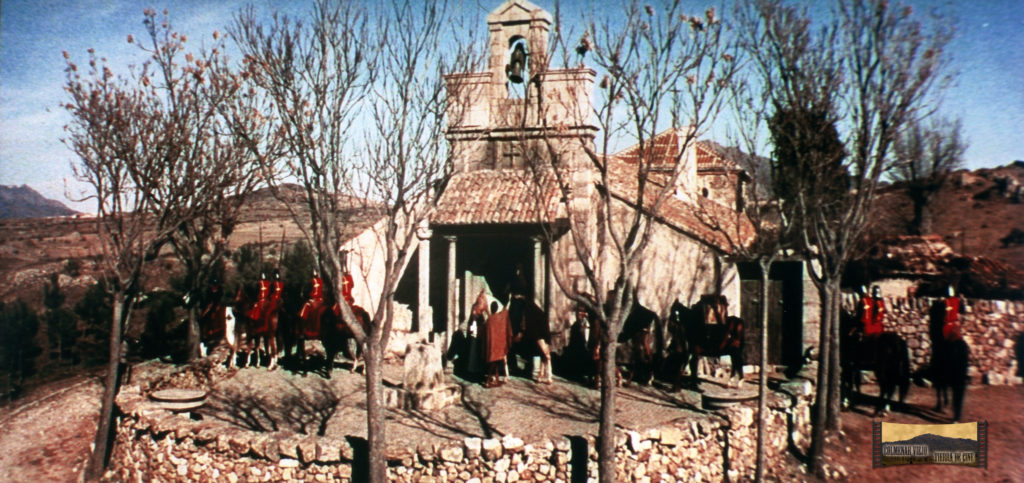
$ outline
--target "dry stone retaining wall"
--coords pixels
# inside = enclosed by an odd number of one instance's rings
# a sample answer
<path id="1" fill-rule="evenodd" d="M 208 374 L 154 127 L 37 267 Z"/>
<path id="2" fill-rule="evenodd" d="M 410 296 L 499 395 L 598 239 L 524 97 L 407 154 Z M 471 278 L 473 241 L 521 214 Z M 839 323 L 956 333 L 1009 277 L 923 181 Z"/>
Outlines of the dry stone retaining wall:
<path id="1" fill-rule="evenodd" d="M 1022 380 L 1018 374 L 1019 365 L 1017 344 L 1021 342 L 1024 331 L 1024 301 L 968 300 L 966 312 L 960 316 L 963 335 L 971 350 L 969 374 L 973 383 L 1004 384 L 1021 384 Z M 931 342 L 929 336 L 929 312 L 932 305 L 938 299 L 926 297 L 883 297 L 888 311 L 884 322 L 885 330 L 898 333 L 907 341 L 910 352 L 912 370 L 916 371 L 928 366 L 931 355 Z M 844 299 L 843 307 L 853 312 L 857 300 L 856 296 L 848 294 Z"/>
<path id="2" fill-rule="evenodd" d="M 359 441 L 297 434 L 289 432 L 261 433 L 245 430 L 220 420 L 194 420 L 185 413 L 173 413 L 149 401 L 138 386 L 124 389 L 117 399 L 120 412 L 115 449 L 106 479 L 114 481 L 328 481 L 361 480 L 358 464 L 366 456 L 357 456 Z M 669 425 L 637 431 L 620 431 L 617 436 L 619 481 L 704 481 L 749 479 L 753 473 L 756 451 L 755 407 L 738 406 L 702 414 L 681 411 L 681 418 Z M 435 481 L 486 482 L 541 481 L 567 481 L 582 470 L 590 477 L 597 477 L 596 447 L 592 436 L 562 437 L 531 442 L 509 435 L 499 439 L 468 438 L 462 441 L 442 440 L 436 444 L 390 452 L 388 474 L 390 480 L 413 482 Z M 767 462 L 784 461 L 784 453 L 794 447 L 806 452 L 810 438 L 811 384 L 806 380 L 784 383 L 781 390 L 770 395 L 767 431 Z"/>

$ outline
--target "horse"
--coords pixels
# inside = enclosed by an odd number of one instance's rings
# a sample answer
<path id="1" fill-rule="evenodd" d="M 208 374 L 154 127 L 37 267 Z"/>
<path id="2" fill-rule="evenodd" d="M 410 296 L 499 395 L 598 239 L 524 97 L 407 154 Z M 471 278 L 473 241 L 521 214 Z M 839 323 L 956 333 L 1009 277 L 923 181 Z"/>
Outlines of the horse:
<path id="1" fill-rule="evenodd" d="M 674 390 L 681 388 L 682 367 L 689 366 L 691 386 L 696 387 L 699 381 L 698 368 L 702 357 L 719 357 L 729 355 L 731 363 L 728 385 L 738 385 L 742 382 L 743 352 L 743 320 L 726 314 L 727 303 L 724 297 L 706 295 L 690 309 L 677 300 L 673 302 L 670 311 L 669 330 L 671 337 L 665 362 L 666 371 L 674 380 Z"/>
<path id="2" fill-rule="evenodd" d="M 537 375 L 536 382 L 548 384 L 552 383 L 551 359 L 550 343 L 551 335 L 546 314 L 536 303 L 520 298 L 513 297 L 510 302 L 508 310 L 511 317 L 510 321 L 513 333 L 513 343 L 510 352 L 528 358 L 540 355 L 541 363 Z M 512 308 L 517 305 L 516 310 Z"/>
<path id="3" fill-rule="evenodd" d="M 325 377 L 330 380 L 334 361 L 338 353 L 342 352 L 353 361 L 350 372 L 355 374 L 360 364 L 361 348 L 351 327 L 344 320 L 340 313 L 340 308 L 336 304 L 324 303 L 319 309 L 312 312 L 303 323 L 299 334 L 297 354 L 299 358 L 301 367 L 305 368 L 305 340 L 319 339 L 325 348 Z M 359 321 L 364 333 L 368 330 L 370 319 L 369 312 L 357 305 L 351 305 L 352 311 Z"/>
<path id="4" fill-rule="evenodd" d="M 615 355 L 616 384 L 621 384 L 621 380 L 634 381 L 647 385 L 653 380 L 655 351 L 653 347 L 653 338 L 652 329 L 657 326 L 658 315 L 636 302 L 632 308 L 623 325 L 618 337 Z M 576 321 L 570 329 L 570 346 L 569 350 L 578 370 L 585 381 L 592 380 L 594 388 L 600 385 L 599 363 L 600 359 L 600 346 L 603 335 L 603 331 L 593 312 L 580 305 L 576 309 Z M 623 378 L 623 368 L 627 374 Z"/>
<path id="5" fill-rule="evenodd" d="M 625 380 L 639 382 L 644 385 L 648 385 L 652 382 L 654 373 L 653 368 L 654 364 L 653 335 L 652 331 L 657 325 L 658 317 L 656 313 L 636 302 L 631 309 L 623 324 L 622 328 L 617 339 L 616 358 L 616 369 L 618 378 L 622 378 L 620 368 L 626 368 Z"/>
<path id="6" fill-rule="evenodd" d="M 950 403 L 953 407 L 954 421 L 959 421 L 961 417 L 964 397 L 966 389 L 970 349 L 965 340 L 959 336 L 947 338 L 942 335 L 942 328 L 945 322 L 946 308 L 944 301 L 938 300 L 931 306 L 930 316 L 929 333 L 931 340 L 932 353 L 930 364 L 931 379 L 936 390 L 936 411 L 941 413 L 945 404 Z M 952 389 L 952 400 L 949 393 Z"/>
<path id="7" fill-rule="evenodd" d="M 879 387 L 880 393 L 875 415 L 881 415 L 889 410 L 890 403 L 898 387 L 900 404 L 904 403 L 910 384 L 910 372 L 909 353 L 906 341 L 897 334 L 890 332 L 884 332 L 873 338 L 865 338 L 856 330 L 860 326 L 857 317 L 844 311 L 840 317 L 841 336 L 840 341 L 841 391 L 845 405 L 853 405 L 852 400 L 854 395 L 860 392 L 860 371 L 865 370 L 874 371 Z"/>
<path id="8" fill-rule="evenodd" d="M 258 320 L 253 320 L 247 315 L 252 305 L 240 286 L 233 302 L 235 316 L 240 324 L 244 326 L 247 337 L 247 344 L 256 355 L 258 366 L 260 342 L 262 341 L 268 360 L 268 369 L 272 370 L 277 367 L 277 330 L 280 305 L 280 301 L 268 300 Z"/>

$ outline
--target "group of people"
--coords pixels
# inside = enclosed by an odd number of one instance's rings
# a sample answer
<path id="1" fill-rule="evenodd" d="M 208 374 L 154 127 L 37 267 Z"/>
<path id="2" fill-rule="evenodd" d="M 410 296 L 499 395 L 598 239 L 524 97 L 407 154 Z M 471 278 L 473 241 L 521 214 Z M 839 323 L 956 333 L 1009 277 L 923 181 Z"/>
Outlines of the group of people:
<path id="1" fill-rule="evenodd" d="M 255 334 L 267 329 L 269 316 L 281 310 L 284 289 L 279 270 L 273 270 L 271 279 L 263 271 L 258 282 L 258 293 L 255 301 L 243 307 L 245 317 L 255 323 L 251 329 Z M 308 338 L 319 337 L 321 316 L 327 308 L 332 308 L 335 315 L 340 316 L 340 307 L 337 303 L 329 307 L 324 287 L 325 281 L 314 268 L 311 284 L 312 287 L 308 299 L 300 310 L 298 319 L 302 321 L 301 332 Z M 211 282 L 204 306 L 200 313 L 200 319 L 224 318 L 218 309 L 223 307 L 221 285 L 218 278 L 214 278 Z M 345 272 L 342 279 L 342 297 L 349 306 L 355 305 L 352 293 L 353 281 L 351 274 Z M 223 321 L 219 323 L 210 324 L 203 336 L 210 338 L 223 337 Z M 242 301 L 242 296 L 236 298 Z"/>
<path id="2" fill-rule="evenodd" d="M 324 290 L 325 280 L 319 275 L 318 271 L 314 269 L 311 284 L 311 290 L 308 299 L 300 310 L 299 319 L 302 324 L 300 329 L 304 338 L 313 339 L 320 337 L 320 323 L 322 315 L 328 307 Z M 350 306 L 354 306 L 354 298 L 352 294 L 353 280 L 351 275 L 346 271 L 342 277 L 342 299 Z M 335 316 L 340 316 L 341 312 L 340 304 L 335 303 L 331 308 Z"/>
<path id="3" fill-rule="evenodd" d="M 879 337 L 884 331 L 884 322 L 886 314 L 886 309 L 884 301 L 880 295 L 880 289 L 877 285 L 873 286 L 869 296 L 861 286 L 860 298 L 857 308 L 857 319 L 859 323 L 852 329 L 855 335 L 863 341 L 869 343 Z M 942 317 L 941 338 L 949 341 L 961 339 L 962 333 L 959 315 L 965 312 L 966 305 L 956 293 L 953 287 L 949 285 L 946 298 L 941 302 L 944 306 L 944 313 Z M 933 338 L 938 338 L 938 334 L 933 334 Z"/>

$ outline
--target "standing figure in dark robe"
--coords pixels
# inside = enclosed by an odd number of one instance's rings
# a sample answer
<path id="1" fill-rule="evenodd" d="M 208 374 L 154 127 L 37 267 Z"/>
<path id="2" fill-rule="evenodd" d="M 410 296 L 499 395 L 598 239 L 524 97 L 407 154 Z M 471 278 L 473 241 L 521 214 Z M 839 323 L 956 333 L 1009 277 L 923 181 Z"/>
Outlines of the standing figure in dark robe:
<path id="1" fill-rule="evenodd" d="M 466 354 L 467 362 L 467 371 L 473 377 L 478 377 L 483 370 L 483 358 L 481 352 L 481 335 L 484 326 L 491 313 L 488 308 L 488 298 L 482 289 L 471 312 L 467 328 L 467 350 Z"/>
<path id="2" fill-rule="evenodd" d="M 512 281 L 510 283 L 508 308 L 510 321 L 516 334 L 522 333 L 522 321 L 526 303 L 532 299 L 528 283 L 523 272 L 523 268 L 521 263 L 517 263 Z"/>
<path id="3" fill-rule="evenodd" d="M 220 284 L 219 278 L 215 276 L 211 280 L 209 289 L 205 296 L 204 305 L 199 317 L 201 332 L 201 342 L 207 345 L 210 350 L 225 336 L 225 313 L 223 300 L 222 288 Z"/>
<path id="4" fill-rule="evenodd" d="M 504 384 L 500 377 L 512 340 L 512 331 L 508 309 L 498 312 L 498 302 L 491 302 L 491 314 L 487 319 L 484 325 L 483 350 L 484 360 L 487 365 L 487 374 L 484 386 L 490 388 Z"/>

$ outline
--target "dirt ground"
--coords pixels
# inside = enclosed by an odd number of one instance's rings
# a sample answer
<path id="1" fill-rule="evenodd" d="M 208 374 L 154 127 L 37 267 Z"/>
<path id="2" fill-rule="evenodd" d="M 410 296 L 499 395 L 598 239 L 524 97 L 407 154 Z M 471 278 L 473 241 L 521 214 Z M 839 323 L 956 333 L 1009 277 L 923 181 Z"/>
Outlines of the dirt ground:
<path id="1" fill-rule="evenodd" d="M 945 481 L 958 482 L 1024 482 L 1024 392 L 1024 386 L 970 386 L 967 391 L 961 422 L 988 421 L 988 468 L 961 467 L 948 465 L 907 465 L 872 469 L 870 456 L 873 407 L 860 406 L 842 415 L 843 437 L 828 447 L 827 454 L 841 462 L 849 472 L 849 481 L 884 481 L 889 483 Z M 951 422 L 952 410 L 947 406 L 941 414 L 933 410 L 936 400 L 935 389 L 913 387 L 908 395 L 907 406 L 877 420 L 900 423 L 934 424 Z M 877 387 L 866 387 L 867 394 L 877 394 Z"/>
<path id="2" fill-rule="evenodd" d="M 462 404 L 434 414 L 391 412 L 387 426 L 389 446 L 410 448 L 440 439 L 461 439 L 467 437 L 499 437 L 508 433 L 528 441 L 545 435 L 597 433 L 598 392 L 557 378 L 554 385 L 538 385 L 516 377 L 502 388 L 490 389 L 455 379 L 465 387 Z M 101 390 L 99 378 L 83 376 L 40 388 L 0 411 L 0 481 L 76 481 L 89 450 L 95 428 Z M 269 372 L 261 368 L 241 369 L 216 387 L 203 417 L 219 418 L 250 429 L 286 428 L 365 438 L 365 417 L 361 375 L 338 369 L 329 381 L 314 373 L 304 377 L 286 370 Z M 974 386 L 968 390 L 963 421 L 987 420 L 990 424 L 988 469 L 933 465 L 871 469 L 870 411 L 866 406 L 843 414 L 844 434 L 827 448 L 828 459 L 845 467 L 847 476 L 833 479 L 852 481 L 1024 481 L 1024 387 Z M 621 426 L 641 429 L 674 420 L 707 417 L 698 407 L 696 394 L 685 392 L 672 394 L 660 388 L 629 387 L 621 389 L 617 417 Z M 911 390 L 907 408 L 884 417 L 884 421 L 932 423 L 949 421 L 949 410 L 943 418 L 929 409 L 935 402 L 933 390 L 916 387 Z M 152 361 L 137 368 L 135 377 L 153 377 L 173 371 L 175 367 Z M 813 480 L 797 467 L 797 458 L 787 458 L 790 469 L 779 474 L 785 481 Z M 396 365 L 386 367 L 385 377 L 396 381 L 401 369 Z"/>

